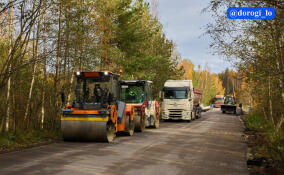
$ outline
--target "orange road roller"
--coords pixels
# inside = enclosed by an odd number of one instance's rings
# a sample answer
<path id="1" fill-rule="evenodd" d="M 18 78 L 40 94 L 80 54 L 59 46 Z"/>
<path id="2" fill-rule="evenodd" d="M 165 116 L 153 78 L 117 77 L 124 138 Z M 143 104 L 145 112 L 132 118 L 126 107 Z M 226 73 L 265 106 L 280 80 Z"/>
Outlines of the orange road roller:
<path id="1" fill-rule="evenodd" d="M 64 140 L 69 141 L 89 141 L 112 142 L 118 132 L 122 132 L 131 136 L 134 132 L 134 107 L 131 105 L 127 105 L 124 101 L 119 101 L 118 96 L 119 89 L 118 88 L 118 79 L 120 75 L 107 71 L 99 71 L 97 72 L 75 72 L 76 81 L 75 95 L 75 99 L 72 105 L 68 104 L 62 109 L 61 124 L 61 128 Z"/>

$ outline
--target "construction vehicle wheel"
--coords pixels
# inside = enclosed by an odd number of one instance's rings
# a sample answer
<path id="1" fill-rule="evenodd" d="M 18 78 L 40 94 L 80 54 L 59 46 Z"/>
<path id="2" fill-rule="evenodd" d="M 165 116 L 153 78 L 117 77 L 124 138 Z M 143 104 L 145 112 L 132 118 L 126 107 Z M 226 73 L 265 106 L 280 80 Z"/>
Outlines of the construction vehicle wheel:
<path id="1" fill-rule="evenodd" d="M 130 116 L 128 114 L 126 117 L 126 122 L 125 123 L 127 135 L 132 136 L 134 133 L 134 126 L 135 128 L 134 124 L 134 120 L 131 120 Z"/>
<path id="2" fill-rule="evenodd" d="M 135 131 L 142 132 L 145 130 L 145 115 L 143 116 L 134 116 L 134 119 Z"/>
<path id="3" fill-rule="evenodd" d="M 108 122 L 107 125 L 107 140 L 108 142 L 112 142 L 116 136 L 115 132 L 116 132 L 114 124 L 112 122 Z"/>
<path id="4" fill-rule="evenodd" d="M 159 118 L 157 117 L 155 117 L 154 129 L 155 127 L 156 129 L 159 128 Z"/>

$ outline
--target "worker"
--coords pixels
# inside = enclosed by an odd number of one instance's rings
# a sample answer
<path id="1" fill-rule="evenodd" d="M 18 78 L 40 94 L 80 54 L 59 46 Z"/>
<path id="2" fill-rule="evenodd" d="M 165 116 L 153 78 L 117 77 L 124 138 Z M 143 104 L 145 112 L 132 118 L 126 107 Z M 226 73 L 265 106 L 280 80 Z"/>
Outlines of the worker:
<path id="1" fill-rule="evenodd" d="M 102 89 L 100 86 L 100 84 L 95 84 L 94 91 L 95 102 L 100 102 L 103 94 L 103 90 Z"/>
<path id="2" fill-rule="evenodd" d="M 86 90 L 86 93 L 84 95 L 85 101 L 88 102 L 89 102 L 89 97 L 90 91 L 88 87 Z"/>

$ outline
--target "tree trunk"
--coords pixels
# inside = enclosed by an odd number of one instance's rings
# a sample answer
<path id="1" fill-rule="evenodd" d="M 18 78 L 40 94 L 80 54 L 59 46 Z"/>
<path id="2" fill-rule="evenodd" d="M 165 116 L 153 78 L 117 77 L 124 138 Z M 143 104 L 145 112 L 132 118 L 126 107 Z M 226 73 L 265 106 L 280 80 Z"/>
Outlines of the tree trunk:
<path id="1" fill-rule="evenodd" d="M 45 113 L 45 90 L 46 92 L 45 83 L 47 81 L 46 70 L 47 54 L 46 56 L 47 52 L 46 54 L 47 47 L 46 36 L 46 31 L 44 28 L 43 41 L 44 48 L 43 52 L 44 56 L 43 54 L 43 63 L 42 67 L 43 79 L 42 94 L 42 98 L 41 115 L 41 129 L 45 128 L 44 127 Z"/>
<path id="2" fill-rule="evenodd" d="M 6 115 L 3 121 L 2 119 L 1 132 L 3 129 L 3 127 L 4 121 L 5 120 L 5 131 L 9 131 L 10 113 L 10 99 L 11 81 L 10 71 L 11 69 L 11 65 L 12 64 L 8 65 L 8 76 L 9 76 L 7 84 L 7 91 L 6 102 L 7 106 Z M 12 49 L 14 33 L 14 24 L 13 26 L 14 20 L 14 15 L 13 13 L 14 9 L 12 0 L 8 1 L 12 4 L 9 10 L 9 51 L 8 64 L 12 58 L 11 59 L 12 53 Z"/>
<path id="3" fill-rule="evenodd" d="M 9 131 L 9 127 L 10 115 L 10 99 L 9 101 L 10 97 L 11 81 L 11 77 L 9 77 L 7 85 L 7 95 L 6 100 L 7 108 L 6 112 L 5 127 L 5 131 Z"/>
<path id="4" fill-rule="evenodd" d="M 268 94 L 269 104 L 269 110 L 270 114 L 269 112 L 271 120 L 274 126 L 275 126 L 273 115 L 273 108 L 272 103 L 271 88 L 271 77 L 269 74 L 268 81 L 268 90 L 269 96 Z"/>
<path id="5" fill-rule="evenodd" d="M 36 36 L 36 42 L 35 44 L 33 39 L 33 48 L 34 46 L 33 53 L 33 59 L 32 61 L 34 62 L 33 67 L 32 78 L 30 86 L 29 94 L 28 98 L 25 112 L 24 119 L 26 121 L 28 114 L 29 109 L 31 101 L 31 98 L 33 90 L 35 79 L 35 75 L 37 67 L 38 53 L 38 48 L 40 35 L 41 27 L 41 22 L 42 16 L 41 14 L 38 21 Z M 34 36 L 32 37 L 35 37 L 35 33 Z M 40 14 L 40 12 L 38 13 Z"/>
<path id="6" fill-rule="evenodd" d="M 47 82 L 46 68 L 47 62 L 47 34 L 46 27 L 48 26 L 44 26 L 43 35 L 43 54 L 42 71 L 43 75 L 42 86 L 42 94 L 41 114 L 41 121 L 40 125 L 41 129 L 44 129 L 45 113 L 45 97 L 46 93 L 45 82 Z M 44 11 L 43 16 L 44 21 L 46 21 L 46 11 L 45 13 Z M 46 6 L 46 2 L 44 6 L 45 8 Z"/>

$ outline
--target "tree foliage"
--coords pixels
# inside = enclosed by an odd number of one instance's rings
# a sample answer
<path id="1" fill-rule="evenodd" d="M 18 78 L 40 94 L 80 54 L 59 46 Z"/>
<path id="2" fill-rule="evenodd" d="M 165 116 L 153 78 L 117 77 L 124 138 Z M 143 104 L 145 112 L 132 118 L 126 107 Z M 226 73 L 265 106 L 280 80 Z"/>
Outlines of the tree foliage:
<path id="1" fill-rule="evenodd" d="M 194 65 L 190 60 L 186 59 L 184 59 L 180 64 L 179 66 L 184 68 L 183 69 L 185 70 L 184 74 L 182 78 L 188 80 L 192 80 L 194 88 L 196 88 L 202 91 L 202 103 L 208 106 L 211 102 L 212 104 L 212 99 L 218 94 L 224 94 L 224 90 L 222 84 L 222 82 L 218 75 L 209 71 L 209 67 L 205 65 L 205 67 L 202 71 L 200 64 L 197 69 L 196 71 Z"/>
<path id="2" fill-rule="evenodd" d="M 284 10 L 283 1 L 273 0 L 258 1 L 240 0 L 226 1 L 216 0 L 212 0 L 208 9 L 211 13 L 215 21 L 207 25 L 207 32 L 213 39 L 212 47 L 220 54 L 225 56 L 229 61 L 234 62 L 238 70 L 239 77 L 242 77 L 241 90 L 239 94 L 244 97 L 243 93 L 248 95 L 246 101 L 250 101 L 250 103 L 258 113 L 265 116 L 271 120 L 275 127 L 279 130 L 283 129 L 284 113 L 283 109 L 284 103 L 284 93 L 283 89 L 284 81 L 284 37 L 283 32 L 284 20 Z M 226 16 L 226 11 L 228 7 L 271 7 L 275 8 L 276 14 L 275 19 L 271 20 L 229 20 Z M 230 72 L 224 72 L 224 74 L 230 74 Z"/>
<path id="3" fill-rule="evenodd" d="M 180 77 L 182 71 L 176 68 L 178 61 L 173 55 L 174 45 L 172 41 L 166 38 L 162 26 L 156 17 L 151 14 L 149 4 L 141 0 L 70 0 L 5 0 L 1 3 L 0 16 L 0 24 L 1 28 L 0 35 L 0 96 L 1 100 L 0 107 L 1 131 L 11 131 L 16 132 L 23 129 L 50 129 L 55 130 L 59 128 L 60 109 L 61 109 L 60 93 L 65 92 L 68 101 L 71 101 L 75 82 L 73 76 L 74 71 L 84 71 L 107 70 L 117 72 L 122 68 L 123 72 L 122 79 L 145 79 L 154 81 L 153 91 L 155 97 L 167 79 Z"/>

